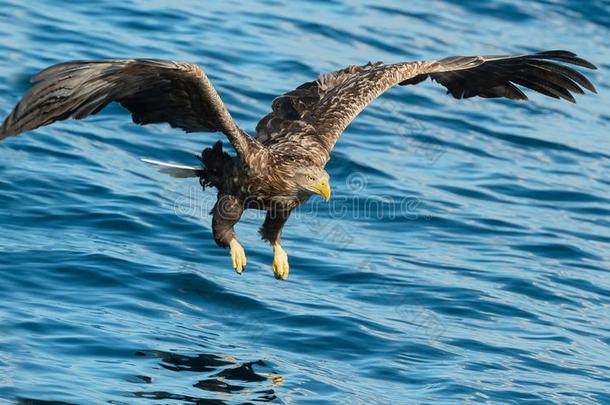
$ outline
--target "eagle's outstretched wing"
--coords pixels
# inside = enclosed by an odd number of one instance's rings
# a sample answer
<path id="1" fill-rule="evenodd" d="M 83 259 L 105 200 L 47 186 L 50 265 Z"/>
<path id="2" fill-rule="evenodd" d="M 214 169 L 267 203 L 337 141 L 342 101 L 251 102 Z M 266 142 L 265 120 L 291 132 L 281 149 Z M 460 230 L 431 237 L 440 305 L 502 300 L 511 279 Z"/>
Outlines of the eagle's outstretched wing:
<path id="1" fill-rule="evenodd" d="M 377 63 L 360 66 L 351 66 L 339 71 L 323 75 L 316 81 L 306 83 L 274 100 L 271 113 L 264 117 L 257 126 L 257 137 L 262 143 L 281 150 L 284 145 L 299 142 L 316 153 L 323 155 L 319 158 L 326 162 L 334 145 L 347 126 L 364 108 L 386 90 L 396 85 L 416 84 L 429 77 L 446 87 L 451 95 L 457 98 L 467 98 L 477 96 L 489 98 L 501 97 L 523 100 L 528 98 L 516 85 L 529 88 L 550 97 L 563 99 L 574 102 L 573 93 L 584 93 L 582 87 L 595 93 L 595 88 L 584 75 L 565 65 L 576 65 L 596 70 L 594 65 L 567 51 L 548 51 L 529 55 L 509 56 L 479 56 L 451 57 L 439 60 L 392 64 Z"/>
<path id="2" fill-rule="evenodd" d="M 132 113 L 133 121 L 138 124 L 145 124 L 165 122 L 189 132 L 210 132 L 221 131 L 228 137 L 238 153 L 243 154 L 247 148 L 246 135 L 237 127 L 216 91 L 201 68 L 194 64 L 152 59 L 131 59 L 127 60 L 74 61 L 58 64 L 45 69 L 32 78 L 33 86 L 24 96 L 0 127 L 0 140 L 67 118 L 81 119 L 98 112 L 113 101 L 118 102 Z"/>

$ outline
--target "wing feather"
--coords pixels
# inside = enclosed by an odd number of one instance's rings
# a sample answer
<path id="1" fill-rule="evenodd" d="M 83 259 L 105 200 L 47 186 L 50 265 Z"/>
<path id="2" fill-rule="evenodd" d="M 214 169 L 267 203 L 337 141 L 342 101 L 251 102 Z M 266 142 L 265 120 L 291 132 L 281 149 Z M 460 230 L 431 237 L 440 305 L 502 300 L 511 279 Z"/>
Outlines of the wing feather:
<path id="1" fill-rule="evenodd" d="M 371 102 L 385 91 L 396 85 L 415 85 L 429 78 L 447 88 L 447 93 L 458 99 L 474 97 L 494 98 L 501 97 L 517 100 L 528 100 L 527 96 L 518 86 L 525 87 L 550 97 L 575 102 L 573 94 L 584 94 L 584 89 L 596 93 L 595 87 L 586 77 L 567 65 L 574 65 L 590 69 L 597 69 L 594 65 L 569 51 L 553 50 L 528 55 L 456 56 L 438 60 L 391 64 L 378 63 L 359 66 L 353 66 L 322 76 L 316 81 L 307 83 L 275 99 L 270 113 L 260 121 L 257 127 L 257 137 L 270 146 L 279 150 L 287 150 L 300 144 L 322 155 L 324 162 L 328 160 L 330 152 L 347 125 Z"/>
<path id="2" fill-rule="evenodd" d="M 117 102 L 131 112 L 134 123 L 145 124 L 166 122 L 187 132 L 224 132 L 239 153 L 245 153 L 248 145 L 247 136 L 237 127 L 216 91 L 201 68 L 194 64 L 152 59 L 131 59 L 127 60 L 102 60 L 65 62 L 46 68 L 32 78 L 33 86 L 22 98 L 0 128 L 0 140 L 58 121 L 70 118 L 81 119 L 97 113 L 112 102 Z"/>

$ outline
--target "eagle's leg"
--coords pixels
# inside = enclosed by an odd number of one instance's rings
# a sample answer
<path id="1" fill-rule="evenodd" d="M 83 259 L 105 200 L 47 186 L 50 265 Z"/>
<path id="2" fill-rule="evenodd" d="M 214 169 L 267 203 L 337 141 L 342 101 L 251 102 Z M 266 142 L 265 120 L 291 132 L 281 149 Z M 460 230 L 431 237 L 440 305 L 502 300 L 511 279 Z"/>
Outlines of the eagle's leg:
<path id="1" fill-rule="evenodd" d="M 260 229 L 260 233 L 263 239 L 271 243 L 273 247 L 274 257 L 272 267 L 275 277 L 279 279 L 285 280 L 288 278 L 289 270 L 288 258 L 286 253 L 280 245 L 281 234 L 283 227 L 287 220 L 290 214 L 290 210 L 268 210 L 265 221 Z"/>
<path id="2" fill-rule="evenodd" d="M 234 196 L 228 195 L 220 195 L 212 211 L 213 216 L 212 223 L 213 236 L 216 242 L 219 246 L 224 248 L 229 247 L 233 266 L 236 272 L 240 273 L 245 269 L 247 262 L 244 249 L 238 241 L 234 229 L 234 225 L 239 221 L 244 209 L 242 202 Z"/>

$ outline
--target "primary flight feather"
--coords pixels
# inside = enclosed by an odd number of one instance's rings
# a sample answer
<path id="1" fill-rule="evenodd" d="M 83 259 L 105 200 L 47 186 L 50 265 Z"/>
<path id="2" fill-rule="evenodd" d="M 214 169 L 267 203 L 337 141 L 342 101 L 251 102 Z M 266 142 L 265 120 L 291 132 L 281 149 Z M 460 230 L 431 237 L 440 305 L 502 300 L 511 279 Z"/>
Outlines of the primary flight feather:
<path id="1" fill-rule="evenodd" d="M 266 218 L 260 230 L 261 236 L 273 246 L 274 257 L 272 268 L 276 278 L 287 279 L 289 269 L 287 256 L 280 244 L 281 231 L 291 212 L 315 194 L 330 198 L 330 178 L 324 168 L 339 137 L 352 120 L 371 102 L 391 87 L 417 84 L 429 78 L 447 88 L 447 92 L 458 99 L 471 97 L 528 99 L 519 87 L 525 87 L 550 97 L 575 102 L 573 95 L 596 90 L 591 82 L 569 65 L 595 69 L 594 65 L 570 52 L 558 50 L 518 56 L 460 56 L 435 60 L 388 64 L 380 62 L 346 68 L 320 77 L 278 97 L 272 102 L 272 111 L 258 122 L 255 136 L 250 136 L 237 125 L 202 69 L 195 64 L 149 59 L 67 62 L 52 66 L 33 76 L 33 85 L 0 127 L 0 140 L 67 118 L 81 119 L 98 112 L 112 102 L 117 102 L 130 111 L 136 124 L 167 123 L 188 132 L 223 132 L 238 154 L 231 156 L 223 151 L 220 141 L 201 152 L 201 167 L 194 167 L 151 161 L 161 171 L 177 177 L 198 177 L 203 187 L 212 186 L 218 189 L 217 201 L 212 211 L 212 227 L 214 239 L 219 246 L 229 248 L 233 266 L 240 274 L 246 267 L 245 251 L 237 240 L 234 228 L 245 208 L 267 210 Z"/>

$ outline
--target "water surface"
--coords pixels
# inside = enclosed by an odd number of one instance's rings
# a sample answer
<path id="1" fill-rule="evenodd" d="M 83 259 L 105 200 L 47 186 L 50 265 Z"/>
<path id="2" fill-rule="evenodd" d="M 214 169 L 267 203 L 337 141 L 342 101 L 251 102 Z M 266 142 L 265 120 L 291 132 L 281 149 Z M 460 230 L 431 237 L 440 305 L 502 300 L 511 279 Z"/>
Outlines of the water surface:
<path id="1" fill-rule="evenodd" d="M 531 94 L 531 103 L 475 99 L 454 101 L 433 83 L 391 90 L 358 117 L 338 143 L 329 166 L 335 196 L 330 206 L 313 199 L 288 222 L 283 239 L 292 263 L 289 282 L 274 281 L 270 267 L 273 252 L 256 234 L 263 215 L 249 212 L 237 228 L 250 263 L 244 276 L 233 273 L 227 253 L 213 244 L 208 214 L 215 191 L 201 191 L 196 182 L 162 177 L 138 160 L 144 157 L 192 164 L 196 154 L 222 136 L 215 134 L 184 134 L 164 126 L 135 127 L 125 112 L 116 106 L 86 121 L 64 122 L 0 143 L 0 402 L 79 404 L 99 403 L 226 404 L 273 402 L 279 404 L 610 403 L 610 135 L 609 131 L 610 5 L 607 1 L 411 1 L 247 2 L 146 1 L 96 2 L 1 0 L 0 6 L 0 111 L 4 116 L 28 87 L 28 78 L 42 67 L 68 59 L 150 57 L 191 61 L 202 64 L 240 124 L 251 132 L 276 95 L 345 65 L 379 60 L 394 62 L 459 54 L 491 54 L 567 48 L 594 62 L 601 68 L 591 75 L 600 95 L 579 97 L 577 106 Z"/>

